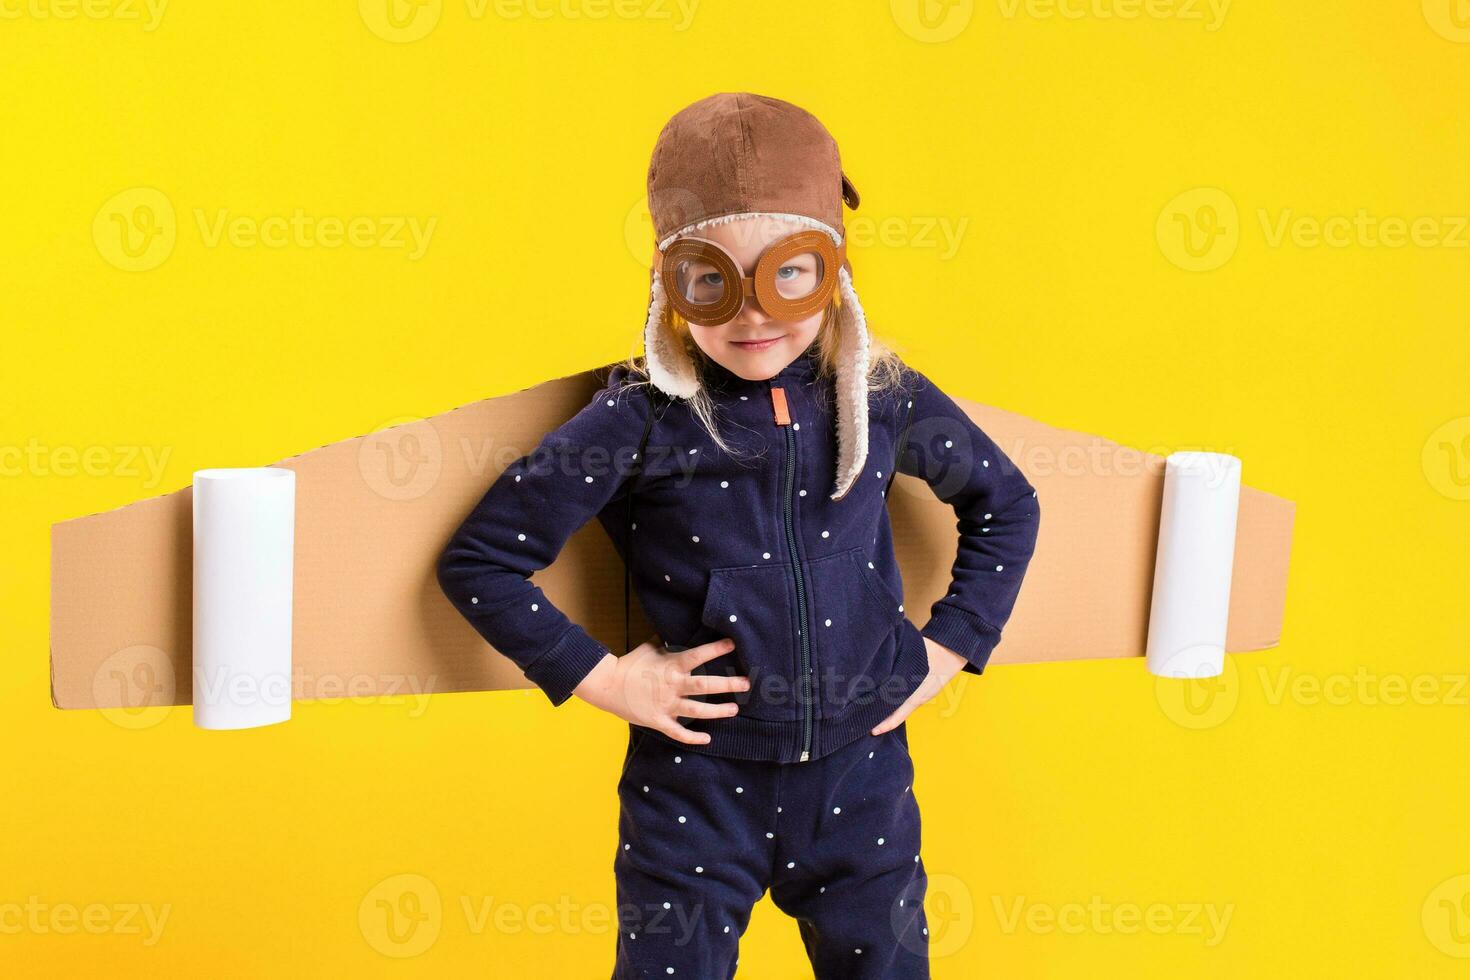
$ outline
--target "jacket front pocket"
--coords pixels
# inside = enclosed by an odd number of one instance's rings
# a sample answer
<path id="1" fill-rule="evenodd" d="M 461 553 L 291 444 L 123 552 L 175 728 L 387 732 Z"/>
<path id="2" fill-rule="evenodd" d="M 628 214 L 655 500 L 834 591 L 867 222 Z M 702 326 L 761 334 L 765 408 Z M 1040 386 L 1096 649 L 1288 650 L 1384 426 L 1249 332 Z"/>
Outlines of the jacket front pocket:
<path id="1" fill-rule="evenodd" d="M 801 716 L 798 688 L 796 603 L 792 564 L 774 561 L 755 565 L 734 566 L 712 569 L 701 617 L 703 624 L 736 642 L 728 657 L 733 658 L 735 668 L 729 672 L 750 678 L 750 690 L 736 693 L 730 698 L 740 705 L 739 716 L 772 721 L 793 721 Z M 724 658 L 716 658 L 707 664 L 716 671 Z"/>
<path id="2" fill-rule="evenodd" d="M 853 704 L 866 703 L 883 696 L 882 685 L 892 672 L 898 622 L 903 618 L 899 600 L 873 569 L 868 568 L 864 549 L 858 547 L 808 562 L 813 598 L 812 617 L 818 693 L 823 715 L 829 717 Z"/>

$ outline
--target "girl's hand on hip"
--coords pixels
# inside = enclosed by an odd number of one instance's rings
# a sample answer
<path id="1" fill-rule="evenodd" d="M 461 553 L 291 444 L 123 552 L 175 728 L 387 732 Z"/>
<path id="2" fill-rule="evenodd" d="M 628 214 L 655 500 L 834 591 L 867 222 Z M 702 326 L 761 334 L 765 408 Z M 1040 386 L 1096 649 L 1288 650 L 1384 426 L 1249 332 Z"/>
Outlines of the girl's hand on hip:
<path id="1" fill-rule="evenodd" d="M 748 677 L 694 674 L 694 668 L 735 648 L 733 640 L 726 638 L 677 652 L 668 652 L 655 639 L 645 642 L 621 657 L 608 653 L 573 691 L 578 697 L 631 723 L 658 730 L 676 740 L 690 744 L 705 744 L 711 739 L 708 733 L 692 731 L 676 721 L 678 717 L 719 718 L 737 714 L 737 703 L 715 703 L 693 700 L 690 695 L 745 691 L 751 686 Z"/>
<path id="2" fill-rule="evenodd" d="M 880 735 L 898 726 L 918 707 L 935 697 L 963 668 L 967 661 L 962 655 L 925 636 L 924 640 L 928 657 L 929 673 L 917 689 L 891 714 L 871 730 L 871 734 Z"/>

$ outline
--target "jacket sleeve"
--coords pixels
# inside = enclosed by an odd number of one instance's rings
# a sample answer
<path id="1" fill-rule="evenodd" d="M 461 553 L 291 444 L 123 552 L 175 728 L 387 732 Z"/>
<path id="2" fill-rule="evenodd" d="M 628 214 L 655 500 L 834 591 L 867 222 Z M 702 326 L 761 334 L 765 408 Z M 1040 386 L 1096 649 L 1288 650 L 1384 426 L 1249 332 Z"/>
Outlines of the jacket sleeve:
<path id="1" fill-rule="evenodd" d="M 957 404 L 922 373 L 905 366 L 912 409 L 908 440 L 899 460 L 898 471 L 925 479 L 939 499 L 952 506 L 957 516 L 959 539 L 947 594 L 932 605 L 931 614 L 920 633 L 966 657 L 964 672 L 981 674 L 1012 611 L 1037 541 L 1040 507 L 1034 487 L 988 435 Z M 899 426 L 909 407 L 899 403 Z"/>
<path id="2" fill-rule="evenodd" d="M 558 706 L 569 699 L 576 686 L 611 651 L 558 609 L 530 579 L 533 572 L 550 565 L 571 535 L 609 505 L 625 497 L 640 438 L 651 407 L 645 390 L 621 386 L 612 380 L 573 417 L 544 437 L 533 451 L 514 461 L 501 473 L 448 542 L 437 563 L 437 579 L 447 598 L 489 644 L 512 661 Z"/>

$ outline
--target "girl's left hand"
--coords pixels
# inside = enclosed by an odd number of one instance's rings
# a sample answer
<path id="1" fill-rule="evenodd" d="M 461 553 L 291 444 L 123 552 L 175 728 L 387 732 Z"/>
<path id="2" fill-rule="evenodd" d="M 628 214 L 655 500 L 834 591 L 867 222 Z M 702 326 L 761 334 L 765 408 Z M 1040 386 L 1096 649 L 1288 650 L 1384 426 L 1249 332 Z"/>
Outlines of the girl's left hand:
<path id="1" fill-rule="evenodd" d="M 967 660 L 963 656 L 925 636 L 924 640 L 928 657 L 929 673 L 919 687 L 891 714 L 871 730 L 871 734 L 880 735 L 898 726 L 917 708 L 937 695 L 951 679 L 962 670 Z"/>

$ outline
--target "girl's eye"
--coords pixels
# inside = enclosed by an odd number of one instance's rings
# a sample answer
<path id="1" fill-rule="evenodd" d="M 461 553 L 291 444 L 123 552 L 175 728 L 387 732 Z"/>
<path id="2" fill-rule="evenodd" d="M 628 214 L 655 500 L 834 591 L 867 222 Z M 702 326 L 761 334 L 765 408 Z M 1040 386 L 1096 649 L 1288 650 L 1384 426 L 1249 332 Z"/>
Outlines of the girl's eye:
<path id="1" fill-rule="evenodd" d="M 802 269 L 793 265 L 787 265 L 780 267 L 777 272 L 777 277 L 789 280 L 793 279 L 799 276 L 803 273 Z"/>
<path id="2" fill-rule="evenodd" d="M 717 272 L 710 272 L 699 277 L 698 281 L 701 285 L 711 287 L 719 287 L 723 285 L 723 278 L 721 274 Z"/>

